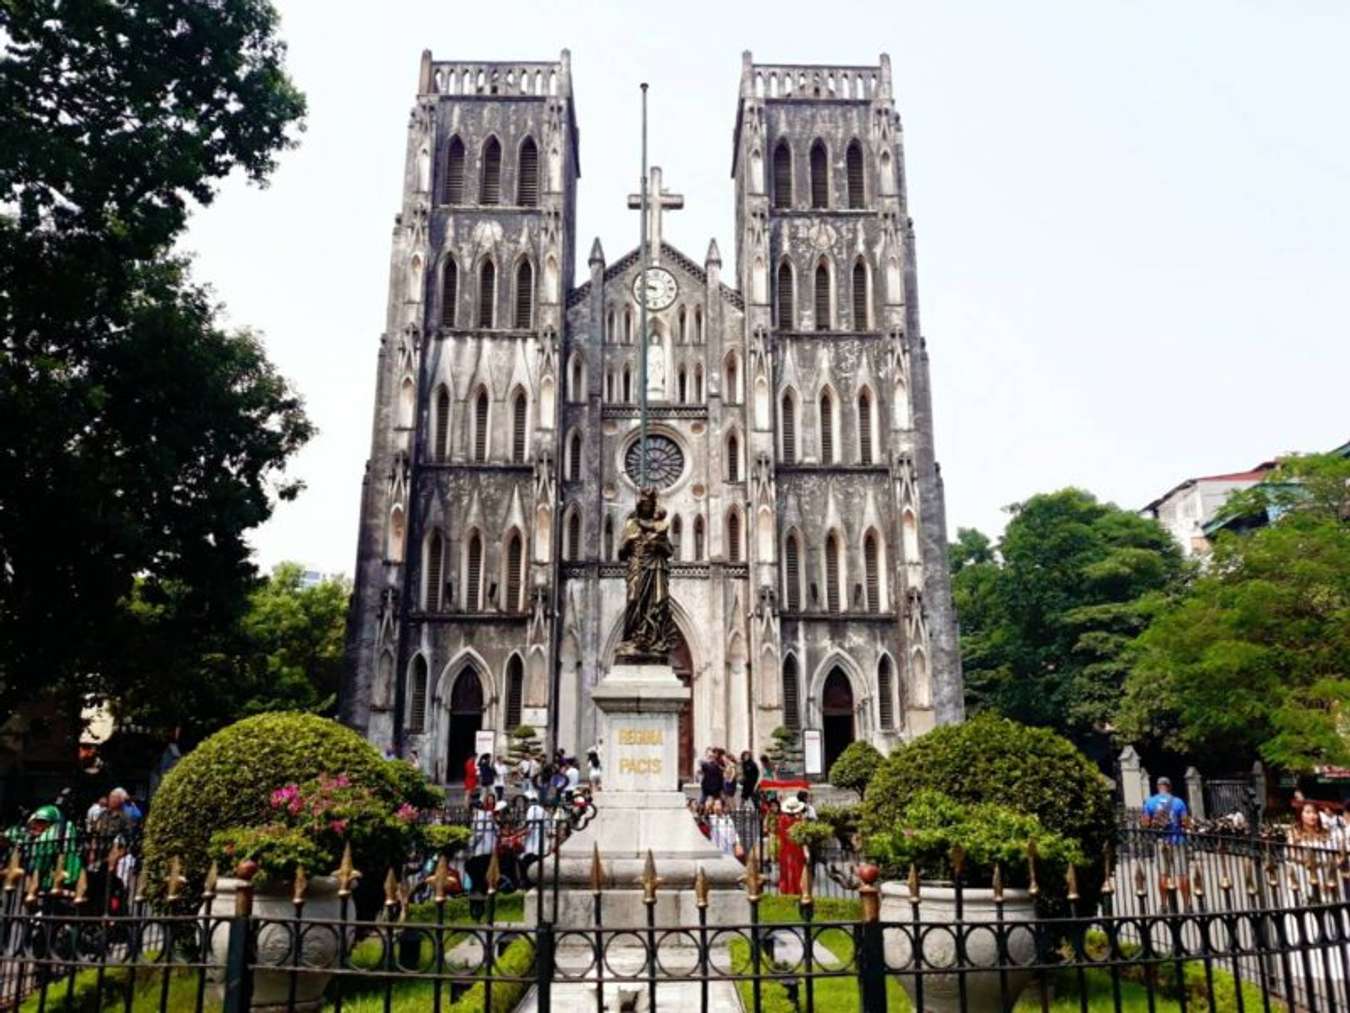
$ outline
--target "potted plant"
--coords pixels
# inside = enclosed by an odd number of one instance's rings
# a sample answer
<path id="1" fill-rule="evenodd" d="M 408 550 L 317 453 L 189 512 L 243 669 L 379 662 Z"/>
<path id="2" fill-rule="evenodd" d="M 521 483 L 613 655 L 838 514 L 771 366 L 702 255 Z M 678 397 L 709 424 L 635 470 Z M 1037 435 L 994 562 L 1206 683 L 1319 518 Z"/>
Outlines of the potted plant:
<path id="1" fill-rule="evenodd" d="M 1032 878 L 1062 882 L 1069 866 L 1086 862 L 1078 842 L 1045 829 L 1037 817 L 993 803 L 961 804 L 941 792 L 926 790 L 917 792 L 903 808 L 893 827 L 866 839 L 866 851 L 882 870 L 881 919 L 902 927 L 886 932 L 886 960 L 891 972 L 901 972 L 901 985 L 915 997 L 915 975 L 902 972 L 923 970 L 924 1010 L 934 1013 L 960 1010 L 960 977 L 964 977 L 967 1009 L 1000 1009 L 1000 991 L 1009 1009 L 1030 979 L 1030 972 L 1011 969 L 1028 965 L 1036 955 L 1036 936 L 1032 931 L 987 929 L 987 924 L 1030 922 L 1036 919 L 1036 900 L 1029 888 Z M 915 954 L 913 893 L 917 889 L 922 953 Z M 959 963 L 964 968 L 991 968 L 962 975 L 933 973 Z M 925 926 L 943 926 L 929 932 Z"/>
<path id="2" fill-rule="evenodd" d="M 834 828 L 829 824 L 820 820 L 804 820 L 796 823 L 788 829 L 788 837 L 795 843 L 805 848 L 813 865 L 822 861 L 825 852 L 829 845 L 835 838 Z"/>
<path id="3" fill-rule="evenodd" d="M 337 869 L 347 846 L 386 867 L 400 861 L 410 848 L 423 842 L 427 832 L 419 822 L 420 811 L 407 802 L 394 805 L 386 796 L 353 782 L 347 774 L 322 774 L 308 782 L 284 784 L 270 792 L 266 823 L 221 830 L 211 837 L 210 853 L 217 866 L 234 874 L 219 877 L 209 913 L 219 918 L 234 914 L 237 894 L 252 882 L 254 917 L 262 922 L 256 933 L 257 964 L 289 967 L 294 959 L 296 901 L 302 901 L 305 922 L 337 920 L 341 915 Z M 306 925 L 300 937 L 300 965 L 305 969 L 296 982 L 295 1000 L 300 1008 L 319 1002 L 330 975 L 315 970 L 334 967 L 339 948 L 338 929 L 322 925 Z M 288 970 L 260 971 L 254 973 L 253 1006 L 260 1007 L 287 1002 L 291 984 Z M 216 933 L 212 941 L 218 950 L 225 946 L 225 933 Z"/>

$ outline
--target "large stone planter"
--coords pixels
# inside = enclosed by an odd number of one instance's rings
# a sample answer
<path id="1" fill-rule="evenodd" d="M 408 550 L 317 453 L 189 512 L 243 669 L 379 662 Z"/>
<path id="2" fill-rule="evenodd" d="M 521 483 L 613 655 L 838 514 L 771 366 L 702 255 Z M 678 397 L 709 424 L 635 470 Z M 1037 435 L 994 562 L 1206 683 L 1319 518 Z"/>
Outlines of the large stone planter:
<path id="1" fill-rule="evenodd" d="M 1007 970 L 1001 982 L 999 970 L 969 970 L 963 975 L 941 972 L 958 967 L 958 934 L 963 948 L 959 967 L 974 969 L 1000 966 L 1000 932 L 994 927 L 999 919 L 992 889 L 963 889 L 961 927 L 957 929 L 956 890 L 950 886 L 922 883 L 919 910 L 923 982 L 922 1013 L 978 1013 L 1010 1010 L 1032 977 L 1031 970 Z M 890 973 L 911 971 L 915 968 L 913 914 L 907 883 L 892 880 L 881 884 L 881 921 L 887 925 L 884 934 L 885 957 Z M 1004 889 L 1001 963 L 1005 968 L 1026 967 L 1034 962 L 1036 951 L 1035 936 L 1030 926 L 1015 927 L 1035 920 L 1035 902 L 1027 891 Z M 916 975 L 900 974 L 898 979 L 918 1009 Z M 961 1006 L 960 979 L 965 980 L 966 1006 Z"/>
<path id="2" fill-rule="evenodd" d="M 317 1009 L 338 961 L 340 928 L 336 925 L 310 924 L 314 921 L 337 921 L 340 915 L 337 880 L 333 877 L 313 877 L 308 880 L 303 911 L 303 925 L 285 924 L 295 916 L 291 882 L 254 889 L 252 914 L 255 924 L 256 951 L 251 1004 L 253 1009 L 287 1008 L 293 976 L 295 980 L 295 1010 Z M 214 918 L 227 919 L 235 915 L 237 895 L 242 879 L 219 878 L 209 914 Z M 226 961 L 229 929 L 227 923 L 213 926 L 212 947 L 214 963 L 222 970 Z M 293 975 L 288 969 L 294 965 L 294 933 L 300 932 L 299 972 Z M 223 970 L 214 971 L 216 980 L 223 980 Z M 279 970 L 262 969 L 273 965 Z"/>

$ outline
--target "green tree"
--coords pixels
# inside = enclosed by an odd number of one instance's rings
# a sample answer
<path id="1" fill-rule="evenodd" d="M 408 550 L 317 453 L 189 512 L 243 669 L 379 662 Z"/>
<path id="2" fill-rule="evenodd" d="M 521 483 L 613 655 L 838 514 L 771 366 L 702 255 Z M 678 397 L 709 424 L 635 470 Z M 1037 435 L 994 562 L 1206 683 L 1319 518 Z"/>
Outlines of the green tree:
<path id="1" fill-rule="evenodd" d="M 130 613 L 138 625 L 136 646 L 120 676 L 116 698 L 118 714 L 134 723 L 155 727 L 182 726 L 192 739 L 259 712 L 290 710 L 328 714 L 334 711 L 343 662 L 345 622 L 350 585 L 344 578 L 329 578 L 307 587 L 302 584 L 303 568 L 297 563 L 283 563 L 252 589 L 243 614 L 228 628 L 212 631 L 206 639 L 193 641 L 197 624 L 183 621 L 184 607 L 170 592 L 167 603 L 151 603 L 146 585 L 138 585 Z"/>
<path id="2" fill-rule="evenodd" d="M 212 641 L 233 626 L 255 577 L 244 534 L 270 516 L 274 498 L 294 496 L 300 486 L 283 478 L 284 464 L 313 433 L 299 398 L 270 364 L 254 334 L 225 332 L 211 294 L 189 279 L 186 262 L 170 253 L 193 203 L 210 203 L 217 181 L 236 170 L 262 183 L 304 112 L 304 101 L 285 74 L 275 11 L 265 0 L 132 0 L 70 4 L 52 0 L 0 4 L 0 286 L 0 525 L 0 711 L 50 689 L 74 710 L 86 694 L 116 696 L 143 669 L 133 652 L 175 656 L 177 644 Z M 155 630 L 175 633 L 171 646 L 146 643 Z"/>
<path id="3" fill-rule="evenodd" d="M 957 557 L 965 561 L 954 575 L 954 593 L 961 626 L 962 652 L 970 709 L 992 709 L 1022 722 L 1062 729 L 1079 741 L 1106 724 L 1116 707 L 1129 666 L 1123 654 L 1132 640 L 1147 624 L 1150 615 L 1149 594 L 1172 586 L 1184 572 L 1180 551 L 1160 525 L 1074 488 L 1036 496 L 1010 508 L 1012 517 L 998 545 L 997 559 L 988 550 L 988 540 L 971 532 L 962 533 Z"/>
<path id="4" fill-rule="evenodd" d="M 1350 460 L 1332 455 L 1316 455 L 1283 461 L 1266 483 L 1233 497 L 1225 510 L 1238 516 L 1261 512 L 1277 520 L 1252 534 L 1220 533 L 1203 573 L 1180 595 L 1152 603 L 1158 615 L 1132 647 L 1131 670 L 1117 718 L 1123 736 L 1178 751 L 1211 756 L 1217 764 L 1246 765 L 1258 753 L 1266 762 L 1294 770 L 1307 770 L 1318 763 L 1350 764 L 1345 707 L 1350 698 L 1350 517 Z"/>

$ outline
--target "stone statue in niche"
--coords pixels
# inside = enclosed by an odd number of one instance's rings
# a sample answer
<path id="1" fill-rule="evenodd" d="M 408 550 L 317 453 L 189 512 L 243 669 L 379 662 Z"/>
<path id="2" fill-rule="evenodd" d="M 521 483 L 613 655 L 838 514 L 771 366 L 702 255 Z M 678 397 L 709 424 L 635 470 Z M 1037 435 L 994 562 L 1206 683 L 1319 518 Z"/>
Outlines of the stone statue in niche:
<path id="1" fill-rule="evenodd" d="M 641 490 L 634 510 L 625 521 L 618 557 L 626 566 L 625 576 L 627 595 L 623 626 L 623 639 L 615 653 L 619 660 L 637 662 L 666 661 L 675 641 L 675 628 L 671 616 L 669 592 L 670 562 L 673 552 L 666 512 L 658 507 L 655 487 L 648 486 Z"/>
<path id="2" fill-rule="evenodd" d="M 659 333 L 654 331 L 651 336 L 647 352 L 647 394 L 649 398 L 658 399 L 664 398 L 666 387 L 665 350 L 664 343 Z"/>

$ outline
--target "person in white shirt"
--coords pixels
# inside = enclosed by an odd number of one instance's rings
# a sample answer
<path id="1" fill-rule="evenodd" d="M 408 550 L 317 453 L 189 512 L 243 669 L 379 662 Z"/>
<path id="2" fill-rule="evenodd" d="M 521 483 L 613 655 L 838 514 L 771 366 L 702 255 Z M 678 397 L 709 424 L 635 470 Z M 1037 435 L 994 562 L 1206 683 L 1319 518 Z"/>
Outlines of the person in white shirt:
<path id="1" fill-rule="evenodd" d="M 503 757 L 499 756 L 495 759 L 494 768 L 495 778 L 494 785 L 494 789 L 497 795 L 498 800 L 504 800 L 506 795 L 507 781 L 510 771 L 508 765 Z"/>
<path id="2" fill-rule="evenodd" d="M 471 824 L 471 837 L 469 845 L 469 856 L 465 864 L 471 896 L 470 903 L 470 913 L 475 918 L 481 917 L 485 906 L 481 898 L 486 892 L 487 872 L 497 845 L 498 835 L 498 825 L 495 813 L 495 803 L 490 795 L 485 795 L 482 805 L 474 811 Z"/>
<path id="3" fill-rule="evenodd" d="M 726 813 L 722 799 L 715 799 L 710 804 L 710 814 L 708 818 L 711 842 L 725 854 L 734 855 L 738 839 L 736 828 L 733 819 Z"/>
<path id="4" fill-rule="evenodd" d="M 536 782 L 539 772 L 539 765 L 537 760 L 532 757 L 526 757 L 517 765 L 517 774 L 521 782 L 522 791 L 527 800 L 535 800 L 539 796 Z"/>
<path id="5" fill-rule="evenodd" d="M 580 780 L 580 771 L 574 758 L 567 761 L 567 786 L 569 790 L 573 790 L 578 787 Z"/>

